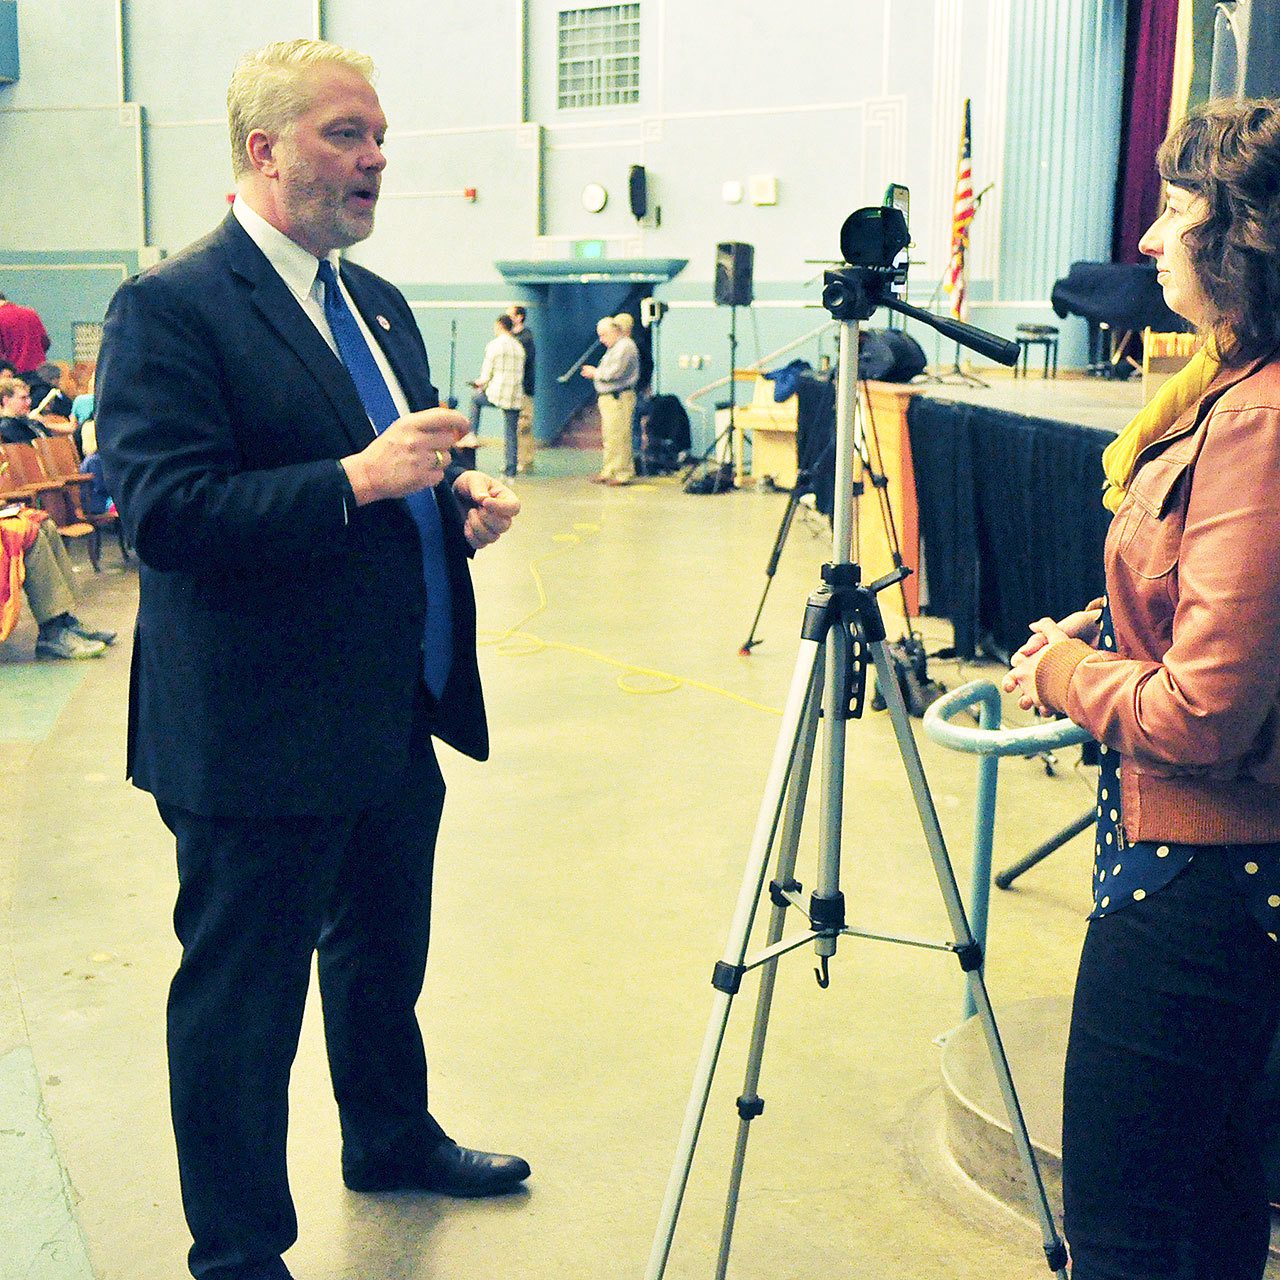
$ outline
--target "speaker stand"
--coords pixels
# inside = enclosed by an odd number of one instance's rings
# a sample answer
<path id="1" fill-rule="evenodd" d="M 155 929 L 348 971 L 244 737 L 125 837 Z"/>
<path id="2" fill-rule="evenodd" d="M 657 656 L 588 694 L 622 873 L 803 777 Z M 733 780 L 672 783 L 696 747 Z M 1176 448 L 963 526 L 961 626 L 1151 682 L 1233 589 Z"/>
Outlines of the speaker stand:
<path id="1" fill-rule="evenodd" d="M 729 406 L 728 433 L 728 460 L 731 474 L 736 485 L 738 478 L 738 458 L 736 428 L 736 372 L 737 366 L 736 353 L 737 349 L 736 322 L 737 305 L 731 305 L 730 345 Z"/>

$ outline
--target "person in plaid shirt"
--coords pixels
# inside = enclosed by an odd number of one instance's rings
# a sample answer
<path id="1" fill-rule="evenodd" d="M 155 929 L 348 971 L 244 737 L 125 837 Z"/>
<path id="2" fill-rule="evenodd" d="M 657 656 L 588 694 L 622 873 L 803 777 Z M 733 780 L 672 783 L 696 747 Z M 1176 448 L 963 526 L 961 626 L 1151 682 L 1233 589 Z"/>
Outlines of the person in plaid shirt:
<path id="1" fill-rule="evenodd" d="M 504 477 L 514 477 L 517 469 L 517 427 L 522 402 L 525 349 L 513 335 L 513 321 L 509 315 L 501 314 L 494 321 L 495 336 L 486 346 L 480 375 L 472 384 L 476 389 L 472 399 L 471 432 L 477 435 L 482 408 L 492 406 L 502 410 L 504 419 L 505 452 Z"/>

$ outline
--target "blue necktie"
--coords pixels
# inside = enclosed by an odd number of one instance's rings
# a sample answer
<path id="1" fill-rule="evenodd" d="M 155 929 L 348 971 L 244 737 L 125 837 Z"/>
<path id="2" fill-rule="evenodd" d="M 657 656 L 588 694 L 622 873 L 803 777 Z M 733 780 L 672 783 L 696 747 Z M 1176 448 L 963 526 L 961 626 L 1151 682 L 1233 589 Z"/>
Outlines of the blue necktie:
<path id="1" fill-rule="evenodd" d="M 423 642 L 423 673 L 426 684 L 436 698 L 442 696 L 452 662 L 452 597 L 444 550 L 441 520 L 434 490 L 426 489 L 408 495 L 405 500 L 417 525 L 421 542 L 424 579 L 427 593 L 427 606 Z M 341 294 L 332 264 L 325 258 L 319 262 L 318 277 L 323 286 L 325 315 L 343 361 L 377 435 L 399 417 L 395 403 L 361 329 Z"/>

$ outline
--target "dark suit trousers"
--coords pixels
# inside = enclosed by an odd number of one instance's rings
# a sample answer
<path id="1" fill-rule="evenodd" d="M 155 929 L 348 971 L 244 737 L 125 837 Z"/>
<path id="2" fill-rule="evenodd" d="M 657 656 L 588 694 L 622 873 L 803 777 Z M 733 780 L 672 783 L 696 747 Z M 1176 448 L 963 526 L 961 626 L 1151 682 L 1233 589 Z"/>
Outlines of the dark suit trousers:
<path id="1" fill-rule="evenodd" d="M 184 952 L 169 995 L 168 1034 L 172 1107 L 184 1207 L 194 1241 L 189 1260 L 193 1275 L 213 1280 L 245 1264 L 275 1258 L 296 1241 L 297 1223 L 287 1181 L 288 1080 L 298 1041 L 313 956 L 317 951 L 327 1050 L 342 1129 L 344 1164 L 367 1162 L 404 1148 L 429 1150 L 446 1136 L 428 1113 L 426 1061 L 415 1009 L 423 981 L 428 946 L 433 855 L 445 790 L 421 709 L 415 720 L 411 768 L 386 803 L 360 814 L 259 820 L 203 817 L 162 803 L 161 816 L 176 838 L 179 880 L 175 927 Z"/>

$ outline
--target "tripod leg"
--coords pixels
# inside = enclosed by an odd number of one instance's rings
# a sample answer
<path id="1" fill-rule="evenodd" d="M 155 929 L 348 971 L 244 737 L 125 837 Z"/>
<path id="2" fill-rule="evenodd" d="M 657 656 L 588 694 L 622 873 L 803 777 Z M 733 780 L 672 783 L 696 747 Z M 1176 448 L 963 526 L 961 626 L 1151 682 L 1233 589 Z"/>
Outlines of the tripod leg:
<path id="1" fill-rule="evenodd" d="M 1091 808 L 1065 828 L 1032 850 L 1028 854 L 999 873 L 995 878 L 996 885 L 1002 889 L 1007 889 L 1018 877 L 1031 868 L 1093 824 L 1096 819 L 1095 810 Z"/>
<path id="2" fill-rule="evenodd" d="M 982 973 L 982 950 L 971 932 L 900 690 L 896 682 L 884 640 L 872 642 L 870 647 L 913 794 L 951 926 L 961 965 L 966 974 L 970 995 L 984 1030 L 989 1054 L 998 1083 L 1035 1212 L 1040 1225 L 1048 1268 L 1066 1280 L 1067 1253 L 1055 1224 Z"/>
<path id="3" fill-rule="evenodd" d="M 801 495 L 800 479 L 790 493 L 788 504 L 778 531 L 766 571 L 766 583 L 747 639 L 739 651 L 740 655 L 747 656 L 759 642 L 755 637 L 755 632 L 761 617 L 765 603 Z"/>
<path id="4" fill-rule="evenodd" d="M 774 956 L 762 965 L 755 1017 L 742 1094 L 738 1099 L 739 1126 L 727 1197 L 715 1280 L 725 1280 L 744 1168 L 751 1121 L 763 1111 L 764 1103 L 757 1093 L 779 957 Z M 781 889 L 791 888 L 798 893 L 800 886 L 793 880 L 818 724 L 821 690 L 816 680 L 811 683 L 804 714 L 799 756 L 791 776 L 786 813 L 780 840 L 775 879 L 779 892 L 771 894 L 773 905 L 766 938 L 766 946 L 772 946 L 781 939 L 789 903 L 781 895 Z"/>
<path id="5" fill-rule="evenodd" d="M 822 643 L 802 639 L 765 790 L 763 794 L 745 874 L 722 960 L 716 965 L 713 983 L 716 993 L 663 1204 L 644 1280 L 661 1280 L 667 1262 L 731 1006 L 741 980 L 749 935 L 764 883 L 769 855 L 783 809 L 783 802 L 804 728 L 804 712 L 810 704 Z"/>

